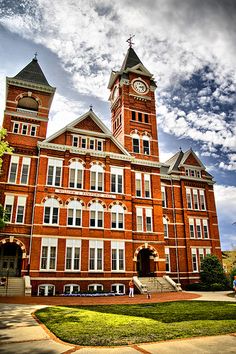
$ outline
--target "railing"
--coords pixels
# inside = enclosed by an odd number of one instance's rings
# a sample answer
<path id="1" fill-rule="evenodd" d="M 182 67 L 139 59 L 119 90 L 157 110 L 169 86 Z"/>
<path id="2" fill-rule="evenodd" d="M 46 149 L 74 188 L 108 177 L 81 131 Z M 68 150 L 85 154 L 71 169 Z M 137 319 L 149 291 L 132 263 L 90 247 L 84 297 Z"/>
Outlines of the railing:
<path id="1" fill-rule="evenodd" d="M 161 292 L 162 294 L 163 290 L 163 285 L 158 279 L 154 277 L 153 279 L 152 277 L 155 287 L 156 285 L 157 290 L 160 286 Z"/>

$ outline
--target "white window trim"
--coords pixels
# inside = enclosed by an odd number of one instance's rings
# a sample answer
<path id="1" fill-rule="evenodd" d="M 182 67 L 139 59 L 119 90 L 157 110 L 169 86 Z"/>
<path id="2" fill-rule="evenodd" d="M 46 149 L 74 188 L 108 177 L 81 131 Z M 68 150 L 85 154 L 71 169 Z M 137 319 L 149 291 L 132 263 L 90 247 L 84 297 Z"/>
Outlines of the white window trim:
<path id="1" fill-rule="evenodd" d="M 120 273 L 125 272 L 125 243 L 122 241 L 112 241 L 111 244 L 111 272 L 114 273 Z M 115 249 L 116 251 L 116 268 L 114 271 L 112 268 L 112 250 Z M 119 264 L 119 250 L 123 250 L 123 269 L 120 269 Z"/>
<path id="2" fill-rule="evenodd" d="M 64 266 L 65 272 L 80 272 L 81 270 L 81 240 L 73 239 L 68 239 L 66 240 L 65 255 L 65 268 Z M 69 269 L 66 268 L 67 254 L 67 248 L 70 247 L 72 248 L 72 255 L 71 268 Z M 74 269 L 75 250 L 75 249 L 75 248 L 79 248 L 80 249 L 79 262 L 79 269 Z"/>
<path id="3" fill-rule="evenodd" d="M 55 285 L 53 284 L 39 284 L 38 287 L 38 291 L 37 295 L 39 296 L 39 289 L 41 286 L 44 287 L 42 286 L 46 287 L 47 290 L 45 291 L 47 294 L 43 295 L 46 296 L 48 296 L 48 292 L 48 287 L 51 286 L 53 287 L 53 297 L 55 294 Z"/>
<path id="4" fill-rule="evenodd" d="M 104 245 L 103 241 L 93 240 L 89 240 L 89 252 L 88 267 L 88 271 L 91 272 L 103 272 L 104 266 Z M 97 266 L 98 260 L 97 253 L 97 249 L 102 249 L 102 269 L 96 269 L 98 268 Z M 90 249 L 93 248 L 95 249 L 94 266 L 95 266 L 94 269 L 90 269 L 90 258 L 91 260 L 90 253 Z"/>
<path id="5" fill-rule="evenodd" d="M 15 218 L 15 223 L 18 224 L 24 224 L 25 218 L 26 207 L 26 203 L 27 197 L 23 196 L 22 197 L 18 196 L 17 201 L 16 213 Z M 17 222 L 18 211 L 18 207 L 20 206 L 23 207 L 23 217 L 22 222 Z"/>
<path id="6" fill-rule="evenodd" d="M 56 238 L 42 238 L 41 243 L 40 263 L 40 272 L 55 272 L 57 269 L 57 263 L 58 239 Z M 43 247 L 43 246 L 48 247 L 47 254 L 47 256 L 46 269 L 41 268 L 42 253 Z M 54 269 L 50 269 L 50 253 L 51 247 L 55 247 L 56 248 L 55 257 L 55 267 Z"/>

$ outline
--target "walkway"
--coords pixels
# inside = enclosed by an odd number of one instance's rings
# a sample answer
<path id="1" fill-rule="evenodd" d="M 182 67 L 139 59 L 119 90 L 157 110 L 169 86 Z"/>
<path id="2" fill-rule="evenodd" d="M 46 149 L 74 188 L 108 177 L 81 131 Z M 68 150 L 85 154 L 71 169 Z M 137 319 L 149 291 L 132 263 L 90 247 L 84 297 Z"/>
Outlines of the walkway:
<path id="1" fill-rule="evenodd" d="M 1 298 L 1 303 L 4 300 L 9 302 L 0 304 L 1 311 L 0 316 L 0 326 L 1 330 L 0 335 L 1 354 L 69 354 L 73 353 L 78 354 L 136 354 L 140 353 L 165 354 L 199 354 L 197 353 L 226 354 L 235 353 L 236 343 L 236 334 L 210 337 L 194 338 L 190 339 L 169 341 L 111 348 L 78 347 L 64 343 L 56 338 L 35 321 L 31 314 L 38 309 L 48 305 L 56 305 L 57 298 Z M 207 293 L 202 293 L 194 294 L 184 292 L 180 293 L 172 293 L 158 294 L 159 301 L 184 300 L 182 299 L 195 300 L 204 300 L 231 301 L 236 303 L 235 299 L 226 296 L 227 292 Z M 151 302 L 141 295 L 137 295 L 134 299 L 130 299 L 126 296 L 122 297 L 106 298 L 96 298 L 96 303 L 124 303 L 138 303 Z M 77 300 L 78 305 L 94 303 L 92 298 L 83 298 L 78 299 L 60 298 L 60 300 L 66 300 L 67 304 L 63 301 L 63 305 L 68 305 Z M 150 301 L 157 302 L 158 300 L 154 295 Z M 42 304 L 32 305 L 31 302 L 37 302 Z M 19 304 L 24 299 L 25 304 Z"/>

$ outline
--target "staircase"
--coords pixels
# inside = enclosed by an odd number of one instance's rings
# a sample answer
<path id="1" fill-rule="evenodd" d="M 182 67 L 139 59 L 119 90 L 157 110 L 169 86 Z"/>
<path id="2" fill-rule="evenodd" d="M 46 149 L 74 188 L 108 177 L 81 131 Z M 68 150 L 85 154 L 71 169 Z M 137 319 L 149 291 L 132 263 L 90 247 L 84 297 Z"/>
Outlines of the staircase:
<path id="1" fill-rule="evenodd" d="M 8 287 L 7 285 L 3 286 L 0 286 L 0 296 L 24 296 L 25 294 L 25 283 L 23 278 L 19 277 L 9 277 L 8 280 Z"/>
<path id="2" fill-rule="evenodd" d="M 134 277 L 134 282 L 142 294 L 149 293 L 167 292 L 171 292 L 176 291 L 176 288 L 168 282 L 165 278 L 161 277 Z"/>

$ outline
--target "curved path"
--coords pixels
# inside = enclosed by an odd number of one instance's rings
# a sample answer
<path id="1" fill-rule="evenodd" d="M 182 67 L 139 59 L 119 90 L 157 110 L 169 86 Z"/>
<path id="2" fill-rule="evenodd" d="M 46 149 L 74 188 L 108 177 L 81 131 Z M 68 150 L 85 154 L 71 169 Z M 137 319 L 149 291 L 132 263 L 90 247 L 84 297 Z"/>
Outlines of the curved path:
<path id="1" fill-rule="evenodd" d="M 236 304 L 236 299 L 227 297 L 227 292 L 203 293 L 193 293 L 184 292 L 180 293 L 166 293 L 154 295 L 151 299 L 147 299 L 143 295 L 139 295 L 131 299 L 126 296 L 120 297 L 98 298 L 38 298 L 30 297 L 0 298 L 0 306 L 1 310 L 0 315 L 0 350 L 1 354 L 69 354 L 73 353 L 80 354 L 129 354 L 148 353 L 159 354 L 188 354 L 209 353 L 213 354 L 222 353 L 226 354 L 235 353 L 236 343 L 236 334 L 208 337 L 194 338 L 161 342 L 118 347 L 80 347 L 64 343 L 59 340 L 46 329 L 36 321 L 32 315 L 34 311 L 45 306 L 54 305 L 79 305 L 123 303 L 140 303 L 185 300 L 198 300 L 231 301 Z"/>

